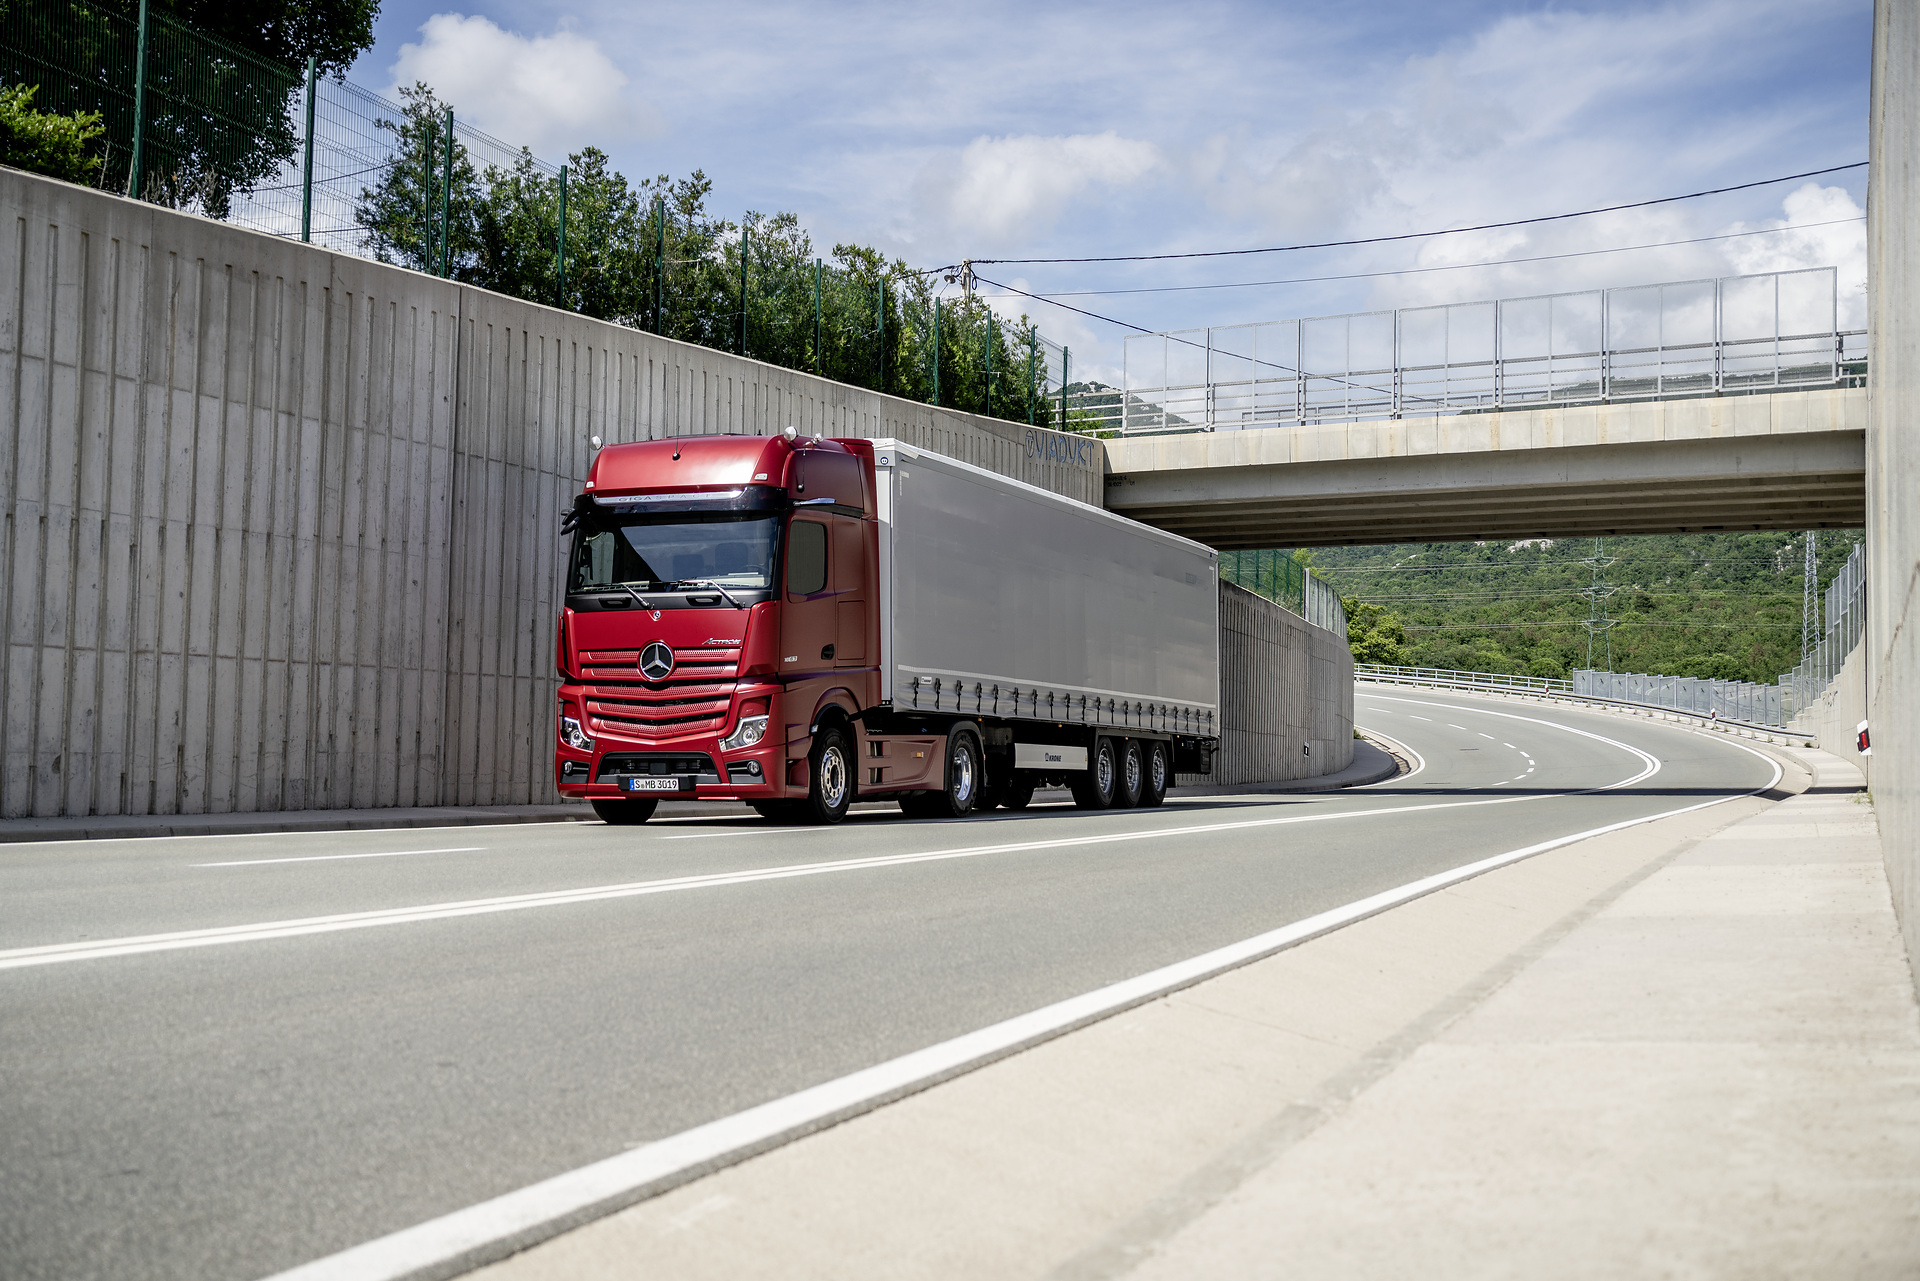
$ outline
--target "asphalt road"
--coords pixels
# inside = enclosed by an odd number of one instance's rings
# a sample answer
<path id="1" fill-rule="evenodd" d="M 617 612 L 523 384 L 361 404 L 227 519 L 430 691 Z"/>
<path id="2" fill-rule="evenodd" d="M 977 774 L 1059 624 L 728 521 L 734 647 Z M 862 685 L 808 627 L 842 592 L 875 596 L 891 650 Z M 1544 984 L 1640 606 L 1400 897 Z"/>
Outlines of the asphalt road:
<path id="1" fill-rule="evenodd" d="M 1341 793 L 1170 801 L 1166 809 L 1085 814 L 1058 806 L 949 822 L 860 814 L 838 829 L 779 829 L 756 819 L 679 819 L 630 830 L 578 824 L 0 845 L 0 1277 L 255 1279 L 888 1058 L 1494 853 L 1767 785 L 1771 765 L 1728 741 L 1654 723 L 1419 691 L 1362 689 L 1357 719 L 1410 747 L 1422 764 L 1411 776 Z"/>

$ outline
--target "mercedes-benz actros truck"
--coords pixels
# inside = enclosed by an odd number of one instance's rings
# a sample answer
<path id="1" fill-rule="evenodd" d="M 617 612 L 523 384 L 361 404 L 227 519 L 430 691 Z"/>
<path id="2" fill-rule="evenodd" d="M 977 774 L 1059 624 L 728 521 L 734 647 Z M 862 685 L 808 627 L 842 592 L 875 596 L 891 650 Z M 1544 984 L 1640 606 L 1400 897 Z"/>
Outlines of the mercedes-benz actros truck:
<path id="1" fill-rule="evenodd" d="M 570 541 L 558 635 L 557 786 L 611 823 L 645 822 L 662 798 L 746 802 L 764 816 L 794 822 L 837 823 L 855 800 L 894 799 L 909 815 L 959 817 L 980 809 L 1027 807 L 1037 787 L 1067 787 L 1083 809 L 1160 805 L 1176 773 L 1210 774 L 1219 732 L 1218 556 L 1207 547 L 981 468 L 891 440 L 809 438 L 789 430 L 785 435 L 689 437 L 602 447 L 561 528 Z"/>

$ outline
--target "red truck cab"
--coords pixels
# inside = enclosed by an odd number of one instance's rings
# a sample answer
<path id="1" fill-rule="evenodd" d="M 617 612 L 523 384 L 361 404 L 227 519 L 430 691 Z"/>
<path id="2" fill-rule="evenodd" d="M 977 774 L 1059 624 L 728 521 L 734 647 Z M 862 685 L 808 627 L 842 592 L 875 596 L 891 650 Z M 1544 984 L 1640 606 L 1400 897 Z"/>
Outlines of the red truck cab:
<path id="1" fill-rule="evenodd" d="M 857 718 L 875 702 L 878 685 L 877 532 L 872 445 L 865 440 L 809 438 L 790 433 L 775 437 L 709 436 L 607 446 L 599 452 L 561 531 L 572 536 L 557 647 L 560 678 L 554 777 L 563 795 L 587 799 L 607 822 L 644 822 L 662 797 L 746 801 L 768 816 L 836 822 L 853 797 L 865 738 Z"/>

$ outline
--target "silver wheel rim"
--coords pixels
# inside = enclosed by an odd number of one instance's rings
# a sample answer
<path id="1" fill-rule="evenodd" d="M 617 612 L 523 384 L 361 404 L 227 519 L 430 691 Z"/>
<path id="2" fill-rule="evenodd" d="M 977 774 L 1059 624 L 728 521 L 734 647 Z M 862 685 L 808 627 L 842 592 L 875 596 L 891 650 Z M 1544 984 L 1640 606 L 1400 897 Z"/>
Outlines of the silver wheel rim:
<path id="1" fill-rule="evenodd" d="M 1138 748 L 1127 752 L 1126 769 L 1127 788 L 1129 793 L 1135 793 L 1141 788 L 1142 770 Z"/>
<path id="2" fill-rule="evenodd" d="M 847 781 L 847 773 L 843 754 L 837 746 L 831 746 L 823 753 L 821 763 L 821 795 L 828 808 L 837 810 L 845 797 Z"/>
<path id="3" fill-rule="evenodd" d="M 1104 746 L 1097 752 L 1096 781 L 1102 795 L 1110 794 L 1113 788 L 1114 778 L 1114 768 L 1111 749 Z"/>
<path id="4" fill-rule="evenodd" d="M 1164 754 L 1158 750 L 1151 752 L 1152 762 L 1150 773 L 1153 788 L 1156 793 L 1164 790 L 1166 779 L 1166 763 Z"/>
<path id="5" fill-rule="evenodd" d="M 964 743 L 956 743 L 952 761 L 952 793 L 955 800 L 963 805 L 967 804 L 972 798 L 974 785 L 972 753 Z"/>

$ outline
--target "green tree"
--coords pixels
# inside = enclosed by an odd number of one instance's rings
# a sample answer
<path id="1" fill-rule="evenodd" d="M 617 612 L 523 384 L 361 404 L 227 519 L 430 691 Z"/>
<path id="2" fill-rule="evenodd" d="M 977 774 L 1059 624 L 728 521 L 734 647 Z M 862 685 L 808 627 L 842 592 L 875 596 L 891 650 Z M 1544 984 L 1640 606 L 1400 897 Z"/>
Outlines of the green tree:
<path id="1" fill-rule="evenodd" d="M 1341 599 L 1347 616 L 1347 639 L 1355 662 L 1397 666 L 1406 664 L 1406 632 L 1400 619 L 1383 606 L 1367 603 L 1355 596 L 1346 596 Z"/>
<path id="2" fill-rule="evenodd" d="M 0 90 L 0 163 L 74 183 L 90 183 L 102 164 L 95 142 L 105 133 L 98 111 L 63 114 L 35 110 L 32 106 L 37 86 L 20 85 Z"/>
<path id="3" fill-rule="evenodd" d="M 401 90 L 403 109 L 399 120 L 378 119 L 375 126 L 393 135 L 393 151 L 374 185 L 362 188 L 354 210 L 355 219 L 364 229 L 363 243 L 379 261 L 437 273 L 442 241 L 442 202 L 445 183 L 445 106 L 426 84 L 418 82 Z M 485 285 L 502 272 L 501 255 L 506 253 L 515 264 L 537 228 L 516 226 L 508 233 L 482 237 L 482 196 L 478 174 L 456 133 L 446 219 L 450 274 L 459 280 Z M 530 156 L 526 156 L 508 179 L 532 167 Z M 519 287 L 500 290 L 524 298 L 532 295 Z M 499 276 L 519 285 L 518 277 Z"/>
<path id="4" fill-rule="evenodd" d="M 292 66 L 303 66 L 307 56 L 314 56 L 321 74 L 342 74 L 373 42 L 373 26 L 380 10 L 380 0 L 150 0 L 150 10 L 221 37 L 264 58 Z M 108 6 L 131 18 L 138 18 L 139 0 L 108 0 Z"/>

